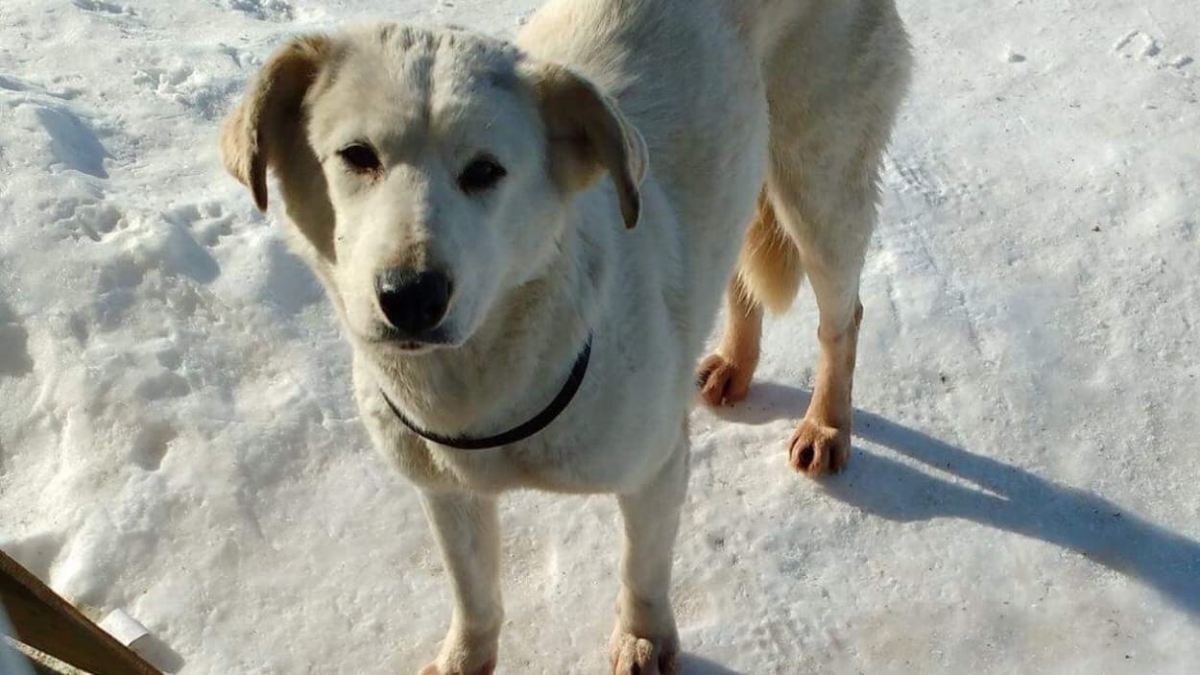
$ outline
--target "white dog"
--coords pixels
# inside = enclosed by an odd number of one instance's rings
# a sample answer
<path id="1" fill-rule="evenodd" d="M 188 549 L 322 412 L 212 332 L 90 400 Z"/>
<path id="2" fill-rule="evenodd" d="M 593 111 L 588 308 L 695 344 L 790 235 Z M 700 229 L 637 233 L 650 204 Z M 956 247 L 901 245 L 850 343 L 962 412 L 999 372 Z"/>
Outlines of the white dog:
<path id="1" fill-rule="evenodd" d="M 326 286 L 353 347 L 356 399 L 374 441 L 420 489 L 456 595 L 453 617 L 441 653 L 422 673 L 476 675 L 494 670 L 502 616 L 496 496 L 514 488 L 617 495 L 626 526 L 616 623 L 609 649 L 614 673 L 677 673 L 678 640 L 669 598 L 672 548 L 687 480 L 687 419 L 697 361 L 736 262 L 729 330 L 720 350 L 701 366 L 702 392 L 714 404 L 744 396 L 757 359 L 760 306 L 786 307 L 805 272 L 819 300 L 822 355 L 812 404 L 792 442 L 791 463 L 810 474 L 839 469 L 849 449 L 850 389 L 858 322 L 858 279 L 873 221 L 879 160 L 909 72 L 907 41 L 891 0 L 553 0 L 534 16 L 513 45 L 460 30 L 383 25 L 294 39 L 267 63 L 222 131 L 225 164 L 266 208 L 268 166 L 279 179 L 294 245 Z M 736 254 L 758 198 L 758 213 L 740 260 Z"/>

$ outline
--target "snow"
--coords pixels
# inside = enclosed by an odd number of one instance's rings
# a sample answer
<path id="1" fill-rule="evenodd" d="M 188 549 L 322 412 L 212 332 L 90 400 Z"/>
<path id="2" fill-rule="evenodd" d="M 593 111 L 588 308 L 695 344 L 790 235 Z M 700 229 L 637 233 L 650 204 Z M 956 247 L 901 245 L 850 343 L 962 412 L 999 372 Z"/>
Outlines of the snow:
<path id="1" fill-rule="evenodd" d="M 862 286 L 866 314 L 856 386 L 856 451 L 847 474 L 818 483 L 791 474 L 782 446 L 806 401 L 816 355 L 815 310 L 808 293 L 791 313 L 769 323 L 758 388 L 738 409 L 694 413 L 694 469 L 677 556 L 674 596 L 689 673 L 1191 673 L 1200 671 L 1200 347 L 1200 239 L 1200 16 L 1186 0 L 1052 0 L 1000 3 L 900 0 L 920 64 L 887 164 L 883 212 Z M 509 36 L 537 3 L 532 0 L 155 0 L 3 0 L 0 35 L 0 546 L 96 619 L 121 608 L 152 632 L 136 646 L 171 673 L 409 673 L 434 655 L 449 616 L 448 587 L 413 491 L 370 448 L 349 395 L 348 353 L 318 284 L 282 244 L 276 215 L 262 216 L 219 165 L 216 126 L 256 67 L 286 35 L 372 17 L 458 23 Z M 504 501 L 506 622 L 500 673 L 602 673 L 614 595 L 618 526 L 612 500 L 522 493 Z"/>

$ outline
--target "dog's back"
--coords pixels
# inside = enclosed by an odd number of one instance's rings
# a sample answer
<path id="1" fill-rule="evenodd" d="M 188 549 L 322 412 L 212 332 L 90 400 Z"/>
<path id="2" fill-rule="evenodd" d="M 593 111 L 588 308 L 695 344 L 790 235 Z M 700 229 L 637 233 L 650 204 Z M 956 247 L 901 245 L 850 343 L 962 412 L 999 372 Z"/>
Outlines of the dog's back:
<path id="1" fill-rule="evenodd" d="M 623 252 L 617 257 L 632 275 L 659 275 L 648 292 L 673 298 L 680 341 L 672 347 L 685 362 L 697 357 L 719 302 L 720 290 L 734 262 L 740 236 L 763 176 L 767 155 L 767 109 L 759 63 L 749 43 L 728 15 L 728 0 L 552 0 L 534 16 L 518 38 L 518 44 L 536 57 L 568 64 L 616 99 L 622 111 L 645 137 L 651 169 L 642 188 L 644 210 L 641 231 L 618 239 Z"/>
<path id="2" fill-rule="evenodd" d="M 758 152 L 765 158 L 766 138 L 759 133 L 767 118 L 757 59 L 726 13 L 731 0 L 603 0 L 596 2 L 552 0 L 535 15 L 518 38 L 519 45 L 538 57 L 566 64 L 586 76 L 617 100 L 623 112 L 643 134 L 649 150 L 652 172 L 685 223 L 700 209 L 709 209 L 730 171 L 727 148 L 736 148 L 739 155 Z"/>
<path id="3" fill-rule="evenodd" d="M 873 192 L 878 160 L 907 81 L 909 62 L 906 36 L 892 0 L 552 0 L 537 13 L 518 38 L 518 43 L 536 56 L 572 66 L 614 97 L 647 141 L 653 180 L 647 191 L 661 190 L 670 206 L 666 220 L 678 219 L 684 302 L 698 333 L 688 346 L 699 348 L 714 314 L 720 285 L 724 283 L 754 206 L 746 197 L 775 174 L 782 184 L 804 172 L 839 182 L 843 177 L 826 163 L 845 164 L 860 156 L 867 164 L 854 172 Z M 757 285 L 768 304 L 787 305 L 799 284 L 799 264 L 789 264 L 791 246 L 775 247 L 770 233 L 765 246 L 755 248 L 780 254 L 741 271 Z M 869 235 L 869 227 L 851 227 L 851 240 Z M 812 210 L 838 210 L 836 206 L 812 202 Z M 802 189 L 794 184 L 779 191 L 797 193 Z"/>
<path id="4" fill-rule="evenodd" d="M 658 258 L 649 260 L 626 239 L 622 258 L 634 275 L 656 264 L 663 296 L 675 298 L 682 357 L 698 357 L 736 257 L 737 274 L 728 290 L 730 326 L 718 352 L 704 362 L 698 374 L 704 398 L 715 405 L 744 397 L 758 360 L 762 309 L 783 310 L 791 303 L 803 278 L 809 278 L 821 313 L 822 356 L 812 405 L 788 451 L 795 469 L 814 474 L 839 470 L 848 458 L 852 375 L 862 309 L 858 296 L 859 277 L 875 220 L 882 157 L 911 69 L 907 36 L 892 0 L 552 0 L 537 16 L 519 42 L 538 56 L 565 63 L 581 71 L 614 96 L 648 143 L 651 172 L 644 191 L 649 205 L 660 192 L 667 208 L 646 211 Z M 755 196 L 759 196 L 757 217 L 751 218 Z"/>

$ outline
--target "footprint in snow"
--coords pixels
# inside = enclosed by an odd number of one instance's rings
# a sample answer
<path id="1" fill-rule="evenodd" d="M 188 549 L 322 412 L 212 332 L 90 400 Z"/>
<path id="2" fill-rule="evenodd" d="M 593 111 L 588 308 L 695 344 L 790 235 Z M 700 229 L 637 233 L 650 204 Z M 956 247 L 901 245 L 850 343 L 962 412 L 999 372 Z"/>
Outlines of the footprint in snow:
<path id="1" fill-rule="evenodd" d="M 142 425 L 135 433 L 130 448 L 130 459 L 141 468 L 147 471 L 155 471 L 159 469 L 170 448 L 170 444 L 178 437 L 178 433 L 171 425 L 161 422 L 150 422 Z"/>
<path id="2" fill-rule="evenodd" d="M 232 234 L 232 227 L 234 220 L 234 214 L 226 212 L 218 201 L 198 204 L 187 204 L 172 209 L 163 215 L 164 219 L 188 230 L 197 241 L 205 246 L 211 247 L 217 245 L 221 239 Z"/>
<path id="3" fill-rule="evenodd" d="M 72 88 L 55 91 L 38 84 L 0 73 L 0 90 L 28 94 L 43 95 L 63 100 L 71 100 L 77 97 L 82 91 Z"/>
<path id="4" fill-rule="evenodd" d="M 119 5 L 118 4 L 101 0 L 73 0 L 73 4 L 77 7 L 86 11 L 97 12 L 112 14 L 119 14 L 134 15 L 135 11 L 132 7 Z"/>
<path id="5" fill-rule="evenodd" d="M 55 164 L 99 178 L 107 179 L 108 175 L 103 162 L 110 157 L 96 132 L 81 118 L 66 108 L 55 105 L 43 105 L 35 104 L 18 113 L 22 115 L 29 115 L 50 139 L 49 152 Z"/>
<path id="6" fill-rule="evenodd" d="M 133 78 L 133 83 L 149 89 L 160 98 L 174 102 L 196 111 L 203 118 L 207 120 L 217 119 L 224 114 L 230 96 L 241 88 L 242 83 L 231 80 L 216 79 L 210 74 L 187 65 L 183 65 L 166 69 L 153 67 L 137 71 Z"/>
<path id="7" fill-rule="evenodd" d="M 115 232 L 124 229 L 128 223 L 122 211 L 114 206 L 103 201 L 94 201 L 76 197 L 62 199 L 58 205 L 59 211 L 66 213 L 55 221 L 55 226 L 66 230 L 70 237 L 77 240 L 84 237 L 96 242 L 102 242 Z"/>
<path id="8" fill-rule="evenodd" d="M 222 4 L 232 10 L 240 12 L 258 20 L 273 21 L 291 21 L 294 17 L 294 12 L 290 3 L 283 0 L 225 0 Z"/>
<path id="9" fill-rule="evenodd" d="M 0 379 L 7 377 L 20 377 L 32 372 L 34 364 L 28 349 L 28 332 L 18 320 L 16 313 L 0 298 Z"/>
<path id="10" fill-rule="evenodd" d="M 1114 44 L 1113 52 L 1122 58 L 1145 61 L 1159 69 L 1181 70 L 1193 64 L 1195 60 L 1192 56 L 1184 54 L 1169 55 L 1165 52 L 1162 44 L 1155 38 L 1138 30 L 1133 30 L 1123 36 Z"/>

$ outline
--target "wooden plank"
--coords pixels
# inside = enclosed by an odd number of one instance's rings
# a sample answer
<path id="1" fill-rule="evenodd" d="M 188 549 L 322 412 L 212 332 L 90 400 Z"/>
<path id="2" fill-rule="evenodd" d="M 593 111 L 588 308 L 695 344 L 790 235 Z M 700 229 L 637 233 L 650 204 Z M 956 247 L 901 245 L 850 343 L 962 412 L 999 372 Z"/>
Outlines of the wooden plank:
<path id="1" fill-rule="evenodd" d="M 23 643 L 94 675 L 163 675 L 159 671 L 92 622 L 76 609 L 2 551 L 0 551 L 0 597 L 18 639 Z"/>
<path id="2" fill-rule="evenodd" d="M 6 636 L 4 642 L 12 654 L 23 659 L 23 663 L 29 666 L 30 672 L 36 675 L 92 675 L 82 670 L 70 665 L 18 641 L 14 638 Z"/>

